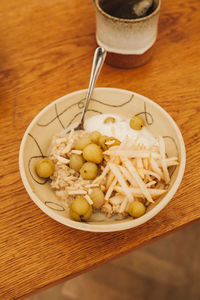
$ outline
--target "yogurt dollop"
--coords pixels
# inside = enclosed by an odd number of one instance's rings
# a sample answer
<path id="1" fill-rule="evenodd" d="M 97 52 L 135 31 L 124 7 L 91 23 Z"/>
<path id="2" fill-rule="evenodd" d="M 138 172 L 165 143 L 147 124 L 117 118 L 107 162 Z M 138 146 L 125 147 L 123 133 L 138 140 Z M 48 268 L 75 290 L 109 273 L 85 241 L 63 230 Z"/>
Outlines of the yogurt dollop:
<path id="1" fill-rule="evenodd" d="M 85 121 L 85 130 L 89 132 L 96 131 L 100 132 L 103 135 L 111 136 L 116 138 L 122 142 L 126 139 L 132 139 L 136 141 L 136 144 L 142 144 L 147 148 L 151 147 L 157 143 L 156 139 L 154 137 L 145 126 L 140 130 L 135 130 L 131 128 L 129 124 L 130 120 L 131 119 L 123 119 L 121 116 L 112 114 L 103 114 L 99 115 L 96 115 L 90 118 Z M 106 123 L 103 122 L 109 117 L 111 117 L 115 119 L 114 123 L 110 122 Z"/>

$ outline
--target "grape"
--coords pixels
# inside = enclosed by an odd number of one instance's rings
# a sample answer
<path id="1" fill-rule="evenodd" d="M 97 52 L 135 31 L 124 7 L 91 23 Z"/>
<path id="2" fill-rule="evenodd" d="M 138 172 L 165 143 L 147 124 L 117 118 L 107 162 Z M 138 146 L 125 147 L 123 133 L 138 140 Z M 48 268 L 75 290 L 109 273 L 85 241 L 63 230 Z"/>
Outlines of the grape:
<path id="1" fill-rule="evenodd" d="M 130 123 L 129 123 L 131 128 L 135 130 L 141 130 L 144 125 L 144 121 L 141 117 L 137 116 L 133 116 L 130 121 Z"/>
<path id="2" fill-rule="evenodd" d="M 75 145 L 75 149 L 78 150 L 83 150 L 87 145 L 91 143 L 91 140 L 89 136 L 85 136 L 83 137 L 82 137 L 76 141 Z"/>
<path id="3" fill-rule="evenodd" d="M 90 194 L 91 195 L 89 195 L 93 202 L 93 207 L 95 208 L 99 208 L 103 205 L 105 200 L 104 199 L 104 194 L 101 190 L 101 189 L 98 188 L 94 188 Z"/>
<path id="4" fill-rule="evenodd" d="M 80 218 L 85 221 L 89 219 L 91 217 L 93 210 L 92 212 L 92 207 L 90 204 L 88 211 Z"/>
<path id="5" fill-rule="evenodd" d="M 95 163 L 91 162 L 87 162 L 85 163 L 84 163 L 80 170 L 80 173 L 83 179 L 90 180 L 94 179 L 97 175 L 97 165 Z"/>
<path id="6" fill-rule="evenodd" d="M 71 209 L 80 216 L 85 214 L 88 210 L 90 205 L 87 200 L 83 197 L 76 197 L 73 201 L 71 205 Z"/>
<path id="7" fill-rule="evenodd" d="M 115 123 L 116 121 L 114 117 L 107 117 L 104 121 L 105 124 L 111 123 Z"/>
<path id="8" fill-rule="evenodd" d="M 83 150 L 83 156 L 85 160 L 96 163 L 101 163 L 103 159 L 103 155 L 102 150 L 98 145 L 94 144 L 90 144 L 86 146 Z"/>
<path id="9" fill-rule="evenodd" d="M 136 218 L 137 218 L 143 215 L 144 214 L 146 209 L 143 203 L 139 201 L 136 200 L 132 202 L 129 207 L 129 211 L 128 209 L 130 215 Z"/>
<path id="10" fill-rule="evenodd" d="M 98 144 L 99 139 L 101 136 L 101 135 L 98 131 L 94 131 L 90 133 L 90 138 L 93 143 Z"/>
<path id="11" fill-rule="evenodd" d="M 44 159 L 39 160 L 36 165 L 36 172 L 39 177 L 46 178 L 50 177 L 53 173 L 54 171 L 54 165 L 53 163 L 50 159 L 46 158 L 42 158 Z"/>
<path id="12" fill-rule="evenodd" d="M 107 136 L 103 136 L 105 135 L 101 136 L 99 139 L 99 142 L 98 143 L 100 147 L 104 150 L 108 149 L 108 146 L 104 143 L 108 141 L 109 141 L 109 137 Z"/>
<path id="13" fill-rule="evenodd" d="M 70 168 L 71 168 L 78 172 L 82 166 L 84 162 L 84 158 L 81 155 L 73 154 L 70 157 L 70 164 L 69 162 Z"/>
<path id="14" fill-rule="evenodd" d="M 113 137 L 105 136 L 101 136 L 99 139 L 99 144 L 102 148 L 103 150 L 107 150 L 109 148 L 113 146 L 117 146 L 121 144 L 121 143 L 117 138 Z M 109 144 L 109 143 L 107 144 L 105 143 L 110 142 L 113 141 L 113 143 Z"/>
<path id="15" fill-rule="evenodd" d="M 70 208 L 70 214 L 71 218 L 75 220 L 75 221 L 79 221 L 83 220 L 85 221 L 90 218 L 90 217 L 92 214 L 92 207 L 84 197 L 78 197 L 73 200 L 73 201 Z"/>

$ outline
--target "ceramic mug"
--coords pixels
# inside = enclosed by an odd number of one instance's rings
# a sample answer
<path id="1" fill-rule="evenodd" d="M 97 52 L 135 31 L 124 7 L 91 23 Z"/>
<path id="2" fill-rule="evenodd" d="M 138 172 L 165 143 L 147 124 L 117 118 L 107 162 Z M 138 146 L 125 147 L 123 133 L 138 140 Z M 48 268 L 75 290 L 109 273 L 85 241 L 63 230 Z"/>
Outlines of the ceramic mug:
<path id="1" fill-rule="evenodd" d="M 96 11 L 96 40 L 98 45 L 106 49 L 108 52 L 106 60 L 107 63 L 117 67 L 128 68 L 137 67 L 147 62 L 151 58 L 153 51 L 153 47 L 157 37 L 158 24 L 161 2 L 161 0 L 154 0 L 152 12 L 147 16 L 135 19 L 124 19 L 113 16 L 109 14 L 102 8 L 106 2 L 111 6 L 112 1 L 106 0 L 93 0 Z"/>

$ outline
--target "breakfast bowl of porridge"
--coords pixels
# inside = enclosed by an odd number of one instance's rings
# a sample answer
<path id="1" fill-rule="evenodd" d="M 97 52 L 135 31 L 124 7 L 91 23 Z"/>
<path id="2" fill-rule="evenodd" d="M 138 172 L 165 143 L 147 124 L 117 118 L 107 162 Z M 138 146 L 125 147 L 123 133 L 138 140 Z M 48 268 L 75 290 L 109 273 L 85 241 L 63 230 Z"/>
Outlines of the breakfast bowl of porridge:
<path id="1" fill-rule="evenodd" d="M 133 228 L 146 222 L 156 215 L 171 201 L 181 182 L 184 173 L 185 163 L 185 148 L 183 139 L 179 129 L 168 113 L 152 100 L 133 92 L 114 88 L 95 88 L 86 115 L 84 126 L 84 130 L 76 130 L 84 106 L 87 90 L 81 90 L 67 95 L 51 103 L 40 112 L 29 125 L 23 137 L 20 148 L 19 161 L 20 171 L 23 183 L 30 197 L 41 210 L 55 220 L 67 226 L 82 230 L 98 232 L 109 232 Z"/>

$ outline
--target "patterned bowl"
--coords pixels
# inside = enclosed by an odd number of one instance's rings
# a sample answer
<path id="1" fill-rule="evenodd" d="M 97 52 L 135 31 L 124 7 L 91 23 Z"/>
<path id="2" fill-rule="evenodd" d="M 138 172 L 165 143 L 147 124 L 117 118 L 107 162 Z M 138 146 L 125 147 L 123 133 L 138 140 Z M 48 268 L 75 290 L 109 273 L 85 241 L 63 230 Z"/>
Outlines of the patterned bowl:
<path id="1" fill-rule="evenodd" d="M 70 219 L 68 207 L 61 203 L 51 188 L 48 180 L 39 178 L 35 172 L 35 165 L 40 158 L 48 155 L 48 151 L 52 136 L 60 132 L 79 120 L 84 104 L 86 94 L 86 90 L 81 90 L 67 95 L 53 102 L 43 109 L 34 119 L 28 127 L 23 137 L 20 148 L 19 159 L 19 163 L 20 171 L 23 183 L 30 197 L 40 209 L 50 217 L 63 224 L 77 229 L 98 232 L 106 232 L 117 231 L 135 227 L 146 222 L 160 212 L 172 198 L 180 184 L 184 173 L 186 156 L 184 142 L 181 134 L 176 124 L 166 111 L 154 102 L 143 96 L 130 91 L 112 88 L 95 88 L 86 117 L 90 117 L 95 114 L 108 113 L 119 114 L 128 118 L 135 114 L 142 114 L 145 120 L 145 124 L 149 130 L 155 136 L 162 135 L 165 139 L 166 151 L 169 156 L 178 156 L 180 164 L 174 169 L 167 193 L 158 199 L 155 204 L 149 206 L 146 214 L 141 217 L 136 219 L 128 218 L 121 220 L 113 218 L 109 219 L 105 218 L 101 219 L 97 219 L 89 222 L 77 222 Z"/>

